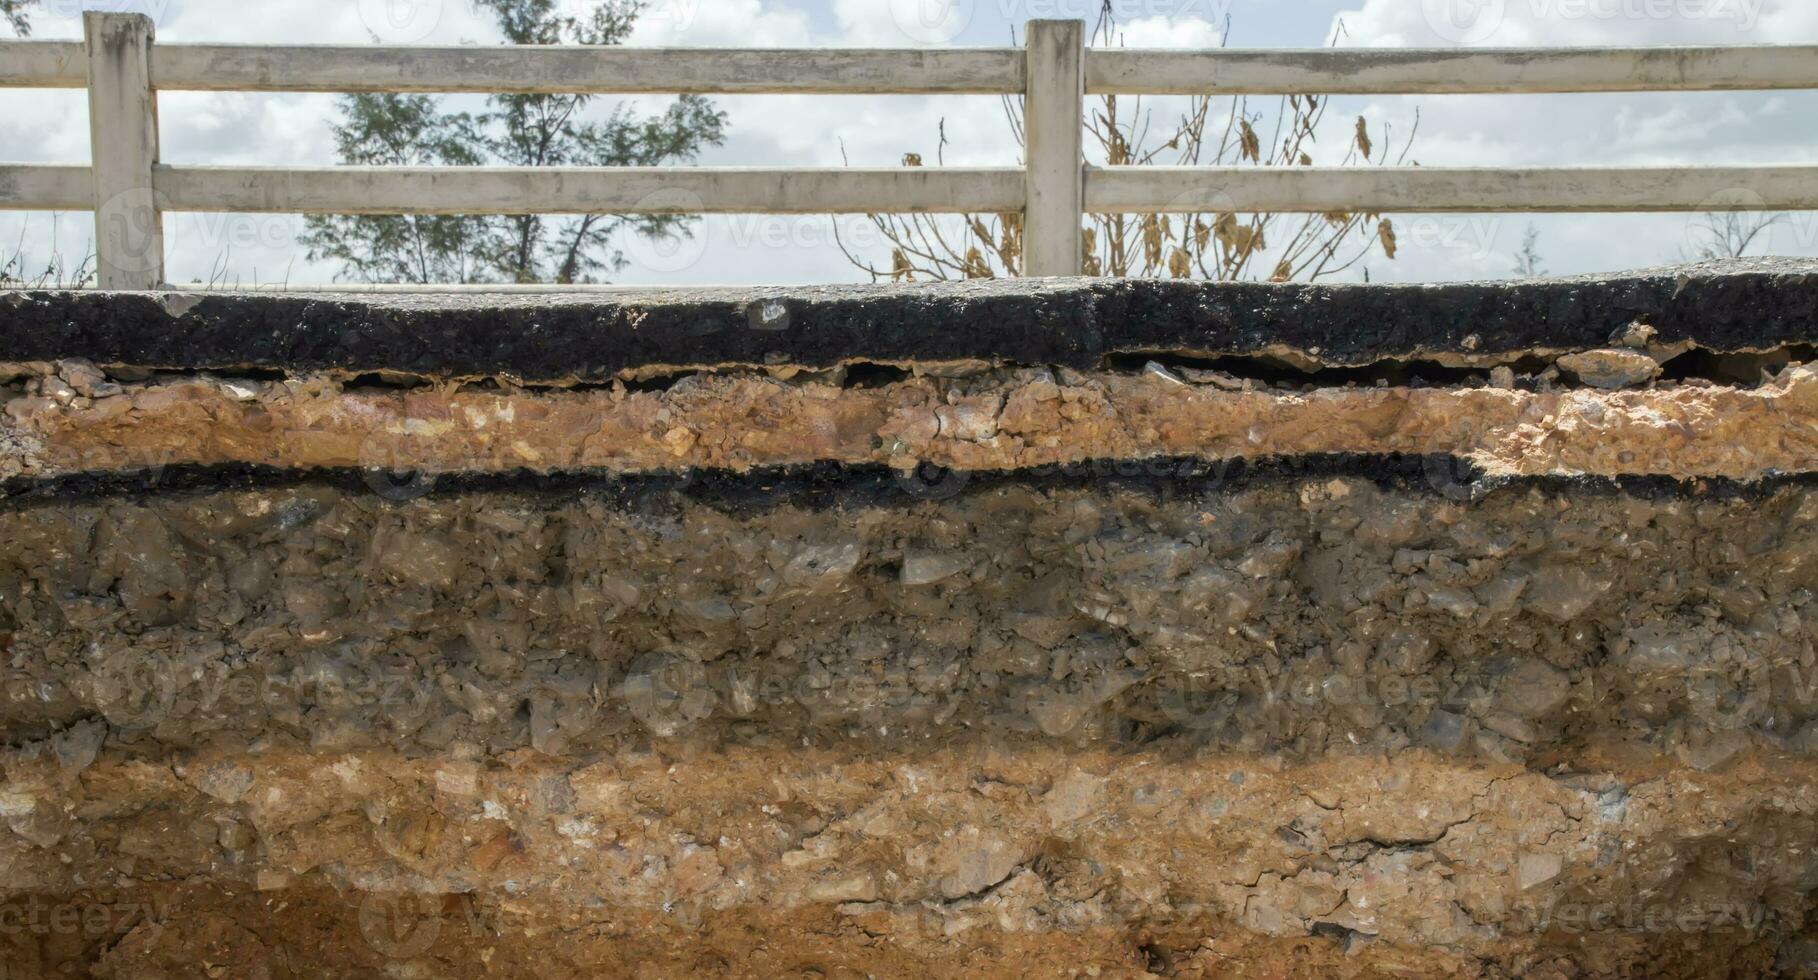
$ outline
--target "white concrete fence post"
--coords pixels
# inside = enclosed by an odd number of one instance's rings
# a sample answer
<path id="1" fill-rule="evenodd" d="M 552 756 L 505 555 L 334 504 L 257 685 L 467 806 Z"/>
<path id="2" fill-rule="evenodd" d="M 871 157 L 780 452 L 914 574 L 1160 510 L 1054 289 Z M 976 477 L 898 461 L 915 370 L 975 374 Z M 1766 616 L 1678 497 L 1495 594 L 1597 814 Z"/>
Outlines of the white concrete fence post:
<path id="1" fill-rule="evenodd" d="M 158 288 L 164 279 L 164 247 L 161 209 L 153 185 L 153 171 L 159 156 L 156 99 L 150 79 L 150 61 L 154 32 L 153 20 L 143 15 L 88 12 L 84 15 L 96 228 L 97 283 L 102 289 L 145 290 Z"/>
<path id="2" fill-rule="evenodd" d="M 1084 22 L 1077 20 L 1031 20 L 1026 27 L 1027 82 L 1025 105 L 1026 202 L 1024 216 L 1024 276 L 1079 276 L 1083 268 L 1084 174 L 1083 137 L 1084 79 Z"/>

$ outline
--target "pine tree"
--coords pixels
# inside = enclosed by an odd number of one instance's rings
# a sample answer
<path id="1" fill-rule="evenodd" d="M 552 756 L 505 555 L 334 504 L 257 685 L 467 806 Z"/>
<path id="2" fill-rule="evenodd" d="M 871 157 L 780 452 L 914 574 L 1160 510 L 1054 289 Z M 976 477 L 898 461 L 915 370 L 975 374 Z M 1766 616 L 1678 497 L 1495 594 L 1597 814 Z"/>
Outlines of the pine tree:
<path id="1" fill-rule="evenodd" d="M 30 23 L 27 11 L 37 0 L 0 0 L 0 18 L 6 21 L 18 37 L 30 37 Z"/>
<path id="2" fill-rule="evenodd" d="M 726 114 L 700 96 L 681 96 L 659 115 L 642 116 L 623 104 L 596 118 L 585 112 L 596 99 L 588 95 L 506 94 L 489 97 L 486 110 L 476 114 L 445 112 L 439 99 L 423 96 L 353 96 L 341 100 L 342 122 L 335 128 L 341 160 L 349 164 L 556 167 L 656 166 L 694 160 L 702 149 L 723 143 Z M 586 215 L 563 217 L 543 215 L 454 217 L 362 216 L 311 217 L 305 242 L 311 258 L 339 261 L 345 278 L 417 282 L 589 282 L 622 269 L 627 261 L 613 243 L 622 231 L 653 238 L 690 235 L 690 219 L 678 215 Z M 642 0 L 605 0 L 585 18 L 561 15 L 556 0 L 478 0 L 478 6 L 492 13 L 507 44 L 543 44 L 614 45 L 626 41 L 643 7 Z"/>
<path id="3" fill-rule="evenodd" d="M 485 263 L 476 257 L 487 239 L 487 217 L 394 215 L 356 216 L 310 216 L 304 240 L 311 259 L 331 259 L 341 264 L 341 276 L 358 281 L 429 283 L 467 283 L 492 278 Z M 344 97 L 340 103 L 343 121 L 335 130 L 341 163 L 380 166 L 471 166 L 482 162 L 475 122 L 468 114 L 443 113 L 434 98 L 418 95 L 363 94 Z"/>
<path id="4" fill-rule="evenodd" d="M 1546 274 L 1538 248 L 1539 229 L 1531 223 L 1524 234 L 1522 247 L 1516 256 L 1515 275 L 1524 278 L 1536 278 Z"/>

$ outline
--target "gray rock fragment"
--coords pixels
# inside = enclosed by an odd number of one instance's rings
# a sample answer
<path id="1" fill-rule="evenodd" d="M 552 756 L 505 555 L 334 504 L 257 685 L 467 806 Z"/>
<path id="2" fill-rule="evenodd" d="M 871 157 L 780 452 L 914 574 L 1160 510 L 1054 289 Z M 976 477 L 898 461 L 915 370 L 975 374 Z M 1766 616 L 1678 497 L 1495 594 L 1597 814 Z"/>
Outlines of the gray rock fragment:
<path id="1" fill-rule="evenodd" d="M 1684 764 L 1705 772 L 1717 771 L 1726 768 L 1750 745 L 1750 739 L 1745 733 L 1733 731 L 1720 731 L 1691 739 L 1678 745 L 1676 751 L 1680 759 Z"/>
<path id="2" fill-rule="evenodd" d="M 942 897 L 952 900 L 976 894 L 1008 878 L 1022 860 L 1020 850 L 1006 838 L 969 828 L 954 840 L 943 865 L 948 870 L 938 882 Z"/>
<path id="3" fill-rule="evenodd" d="M 232 764 L 221 764 L 207 767 L 197 774 L 193 781 L 194 785 L 205 794 L 229 805 L 236 804 L 252 786 L 254 778 L 250 771 Z"/>
<path id="4" fill-rule="evenodd" d="M 857 543 L 847 543 L 807 545 L 794 556 L 782 570 L 782 576 L 785 583 L 792 587 L 816 593 L 826 593 L 836 591 L 848 580 L 859 565 L 863 552 Z"/>
<path id="5" fill-rule="evenodd" d="M 51 742 L 53 752 L 61 768 L 71 775 L 79 774 L 90 766 L 95 760 L 108 732 L 108 725 L 99 719 L 91 719 L 79 723 L 52 737 Z"/>
<path id="6" fill-rule="evenodd" d="M 901 583 L 906 586 L 921 586 L 935 584 L 952 577 L 965 569 L 966 563 L 956 556 L 943 554 L 912 554 L 905 555 L 901 572 Z"/>
<path id="7" fill-rule="evenodd" d="M 1558 853 L 1530 853 L 1521 855 L 1517 862 L 1516 875 L 1517 887 L 1522 890 L 1528 890 L 1550 882 L 1559 877 L 1563 869 L 1563 859 Z"/>
<path id="8" fill-rule="evenodd" d="M 1583 614 L 1613 586 L 1614 579 L 1607 573 L 1575 565 L 1551 565 L 1534 574 L 1524 597 L 1529 608 L 1556 622 L 1568 622 Z"/>
<path id="9" fill-rule="evenodd" d="M 1522 719 L 1537 719 L 1550 713 L 1563 704 L 1570 695 L 1571 683 L 1568 674 L 1541 661 L 1524 660 L 1499 680 L 1494 701 L 1498 709 Z"/>
<path id="10" fill-rule="evenodd" d="M 1444 752 L 1457 752 L 1464 745 L 1468 729 L 1466 717 L 1443 709 L 1436 709 L 1431 713 L 1427 722 L 1420 730 L 1420 744 Z"/>

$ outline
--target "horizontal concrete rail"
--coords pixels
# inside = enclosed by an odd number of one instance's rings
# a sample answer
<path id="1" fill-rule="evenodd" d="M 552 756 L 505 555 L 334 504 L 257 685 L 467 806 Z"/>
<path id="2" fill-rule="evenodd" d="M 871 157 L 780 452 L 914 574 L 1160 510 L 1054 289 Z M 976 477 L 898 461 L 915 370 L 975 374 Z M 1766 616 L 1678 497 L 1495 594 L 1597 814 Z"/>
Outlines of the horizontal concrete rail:
<path id="1" fill-rule="evenodd" d="M 340 168 L 296 169 L 159 166 L 153 176 L 161 207 L 175 211 L 301 213 L 778 213 L 867 213 L 899 208 L 928 213 L 1017 211 L 1021 205 L 1024 172 L 1015 168 L 765 170 L 740 168 L 610 168 L 594 170 L 407 168 Z M 1094 213 L 1378 211 L 1385 213 L 1449 212 L 1742 211 L 1818 210 L 1818 167 L 1644 168 L 1386 168 L 1369 170 L 1141 167 L 1088 169 L 1085 208 Z M 0 210 L 84 210 L 90 208 L 90 170 L 79 166 L 0 165 Z M 810 179 L 810 190 L 792 189 L 797 176 Z"/>
<path id="2" fill-rule="evenodd" d="M 0 165 L 0 210 L 93 210 L 94 187 L 91 169 L 79 166 L 40 165 Z"/>
<path id="3" fill-rule="evenodd" d="M 619 93 L 1012 94 L 1024 91 L 1024 56 L 1021 49 L 913 50 L 732 50 L 557 47 L 264 47 L 233 45 L 173 45 L 156 47 L 152 64 L 153 86 L 166 90 L 293 91 L 336 92 Z"/>
<path id="4" fill-rule="evenodd" d="M 534 47 L 263 46 L 216 44 L 161 44 L 154 47 L 151 62 L 152 86 L 163 91 L 574 93 L 1018 94 L 1024 90 L 1025 56 L 1021 49 L 877 50 L 779 49 L 642 49 L 562 46 Z M 87 85 L 86 55 L 81 44 L 69 42 L 0 41 L 0 86 L 81 88 Z"/>
<path id="5" fill-rule="evenodd" d="M 0 41 L 0 87 L 47 88 L 81 88 L 87 85 L 87 57 L 82 42 L 46 41 L 14 41 Z"/>
<path id="6" fill-rule="evenodd" d="M 1759 167 L 1558 168 L 1251 168 L 1118 167 L 1087 170 L 1086 209 L 1093 213 L 1260 212 L 1318 213 L 1335 212 L 1681 212 L 1818 210 L 1818 166 L 1763 166 Z"/>
<path id="7" fill-rule="evenodd" d="M 165 209 L 181 211 L 375 214 L 684 213 L 817 213 L 1017 211 L 1023 206 L 1024 180 L 1021 168 L 758 169 L 750 168 L 334 168 L 300 169 L 160 166 L 154 170 L 154 185 Z"/>
<path id="8" fill-rule="evenodd" d="M 153 49 L 152 76 L 156 89 L 216 91 L 400 92 L 1020 94 L 1026 84 L 1026 59 L 1021 48 L 924 50 L 531 48 L 162 44 Z M 1085 53 L 1087 92 L 1094 94 L 1364 94 L 1533 93 L 1804 89 L 1818 85 L 1818 46 L 1599 48 L 1579 50 L 1492 49 L 1094 50 Z M 85 87 L 87 58 L 80 43 L 55 41 L 0 41 L 0 87 Z"/>
<path id="9" fill-rule="evenodd" d="M 1803 89 L 1818 86 L 1818 46 L 1761 46 L 1729 47 L 1598 48 L 1578 50 L 1497 49 L 1362 49 L 1173 51 L 1099 50 L 1088 53 L 1086 68 L 1089 94 L 1357 94 L 1536 93 Z"/>

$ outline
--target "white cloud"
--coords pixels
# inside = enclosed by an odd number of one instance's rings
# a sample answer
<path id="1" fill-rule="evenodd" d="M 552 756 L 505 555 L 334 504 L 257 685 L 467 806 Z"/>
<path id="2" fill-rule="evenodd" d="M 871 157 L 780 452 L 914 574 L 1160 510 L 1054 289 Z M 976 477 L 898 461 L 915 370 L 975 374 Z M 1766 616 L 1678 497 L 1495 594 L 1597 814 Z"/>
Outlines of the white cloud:
<path id="1" fill-rule="evenodd" d="M 921 44 L 949 44 L 970 25 L 974 4 L 965 0 L 832 0 L 831 9 L 839 25 L 841 36 L 857 47 L 906 47 Z"/>
<path id="2" fill-rule="evenodd" d="M 1774 120 L 1818 113 L 1818 92 L 1758 93 L 1753 92 L 1385 97 L 1343 103 L 1376 119 L 1409 119 L 1417 109 L 1423 118 L 1414 156 L 1425 165 L 1518 166 L 1818 163 L 1818 140 L 1809 132 Z M 1803 43 L 1818 42 L 1818 5 L 1805 0 L 1363 0 L 1336 14 L 1334 28 L 1344 46 L 1533 46 Z M 1468 249 L 1436 246 L 1405 249 L 1397 263 L 1373 262 L 1376 278 L 1413 279 L 1507 274 L 1530 222 L 1542 229 L 1541 249 L 1555 272 L 1595 271 L 1677 262 L 1696 248 L 1696 219 L 1673 215 L 1493 216 Z M 1818 233 L 1811 215 L 1791 215 L 1769 234 L 1765 250 L 1796 254 L 1818 253 Z M 1455 218 L 1402 216 L 1396 223 L 1449 222 Z M 1488 251 L 1475 243 L 1488 235 Z"/>
<path id="3" fill-rule="evenodd" d="M 1363 0 L 1362 6 L 1339 13 L 1347 43 L 1359 46 L 1574 46 L 1597 45 L 1790 43 L 1818 36 L 1818 7 L 1807 0 Z"/>
<path id="4" fill-rule="evenodd" d="M 668 46 L 794 47 L 815 44 L 812 20 L 807 11 L 790 5 L 762 0 L 653 0 L 639 21 L 630 42 L 635 45 Z"/>
<path id="5" fill-rule="evenodd" d="M 1128 21 L 1120 24 L 1119 35 L 1124 46 L 1132 48 L 1215 48 L 1221 45 L 1224 29 L 1221 23 L 1199 16 L 1153 15 Z"/>

